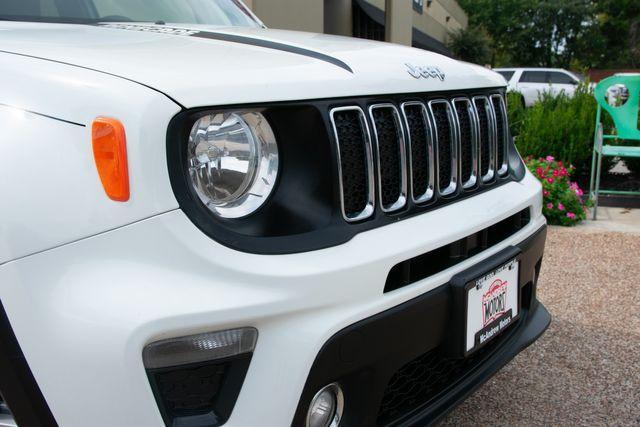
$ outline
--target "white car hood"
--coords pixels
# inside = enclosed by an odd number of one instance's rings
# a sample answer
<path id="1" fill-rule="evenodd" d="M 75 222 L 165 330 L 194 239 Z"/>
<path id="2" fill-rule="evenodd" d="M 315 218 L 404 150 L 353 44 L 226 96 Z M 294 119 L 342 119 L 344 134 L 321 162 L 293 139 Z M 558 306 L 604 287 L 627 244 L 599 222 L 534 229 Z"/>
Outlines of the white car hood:
<path id="1" fill-rule="evenodd" d="M 499 75 L 482 67 L 460 62 L 432 52 L 379 42 L 318 34 L 278 30 L 200 26 L 133 24 L 87 25 L 0 22 L 0 51 L 36 57 L 91 69 L 125 78 L 161 91 L 185 107 L 191 107 L 395 93 L 409 93 L 505 86 Z M 437 77 L 413 77 L 408 71 L 406 63 L 421 67 L 438 67 L 444 75 L 444 80 Z"/>

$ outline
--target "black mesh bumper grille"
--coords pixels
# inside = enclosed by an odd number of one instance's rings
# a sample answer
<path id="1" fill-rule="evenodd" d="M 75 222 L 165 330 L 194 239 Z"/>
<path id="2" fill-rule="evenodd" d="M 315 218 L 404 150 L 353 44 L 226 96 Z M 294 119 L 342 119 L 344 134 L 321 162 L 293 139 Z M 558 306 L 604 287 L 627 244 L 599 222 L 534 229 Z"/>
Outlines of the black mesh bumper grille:
<path id="1" fill-rule="evenodd" d="M 441 348 L 434 349 L 420 356 L 406 364 L 396 372 L 387 385 L 378 414 L 378 425 L 393 425 L 394 421 L 405 416 L 415 410 L 430 403 L 436 397 L 452 385 L 456 383 L 466 374 L 482 363 L 488 356 L 508 338 L 510 330 L 517 328 L 518 321 L 507 328 L 500 338 L 480 349 L 471 356 L 463 359 L 450 358 L 444 355 Z"/>

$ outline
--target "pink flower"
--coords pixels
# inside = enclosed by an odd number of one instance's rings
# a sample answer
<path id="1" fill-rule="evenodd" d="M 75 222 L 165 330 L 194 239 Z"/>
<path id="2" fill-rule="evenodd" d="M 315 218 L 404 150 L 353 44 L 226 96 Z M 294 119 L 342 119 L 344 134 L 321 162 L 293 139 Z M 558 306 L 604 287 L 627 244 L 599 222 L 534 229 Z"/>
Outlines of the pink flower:
<path id="1" fill-rule="evenodd" d="M 541 167 L 537 167 L 536 170 L 536 172 L 539 177 L 543 177 L 544 176 L 544 172 L 542 168 Z"/>
<path id="2" fill-rule="evenodd" d="M 561 177 L 562 176 L 567 176 L 568 174 L 567 170 L 565 169 L 567 168 L 561 168 L 559 173 Z"/>
<path id="3" fill-rule="evenodd" d="M 550 178 L 547 179 L 547 181 L 551 184 L 555 183 L 554 182 L 554 179 L 550 177 Z"/>
<path id="4" fill-rule="evenodd" d="M 555 177 L 559 176 L 560 172 L 556 169 L 554 169 L 553 172 L 553 176 Z"/>
<path id="5" fill-rule="evenodd" d="M 579 187 L 577 183 L 575 182 L 570 182 L 569 185 L 570 189 L 575 190 L 579 189 Z"/>
<path id="6" fill-rule="evenodd" d="M 546 207 L 550 210 L 553 209 L 554 206 L 553 203 L 547 203 Z"/>
<path id="7" fill-rule="evenodd" d="M 565 208 L 563 204 L 562 203 L 558 203 L 558 210 L 563 211 L 565 210 Z"/>
<path id="8" fill-rule="evenodd" d="M 543 190 L 543 196 L 545 197 L 549 195 L 550 194 L 547 190 Z"/>
<path id="9" fill-rule="evenodd" d="M 549 156 L 546 157 L 546 161 L 549 162 L 550 162 L 554 161 L 554 157 L 549 155 Z"/>
<path id="10" fill-rule="evenodd" d="M 566 215 L 567 217 L 571 219 L 575 219 L 576 217 L 576 215 L 575 214 L 571 212 L 567 212 Z"/>
<path id="11" fill-rule="evenodd" d="M 563 163 L 562 161 L 558 161 L 558 163 L 557 161 L 558 167 L 563 167 Z"/>
<path id="12" fill-rule="evenodd" d="M 582 196 L 584 194 L 582 190 L 580 188 L 576 188 L 575 191 L 576 195 L 578 196 Z"/>

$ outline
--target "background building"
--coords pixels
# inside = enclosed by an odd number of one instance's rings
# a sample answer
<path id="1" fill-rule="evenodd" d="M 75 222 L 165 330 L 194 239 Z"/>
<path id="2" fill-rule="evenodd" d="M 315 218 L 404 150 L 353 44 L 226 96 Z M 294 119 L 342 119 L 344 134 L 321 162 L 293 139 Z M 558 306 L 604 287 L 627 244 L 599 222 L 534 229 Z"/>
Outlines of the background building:
<path id="1" fill-rule="evenodd" d="M 469 19 L 456 0 L 245 0 L 246 4 L 261 18 L 268 27 L 316 32 L 349 36 L 399 43 L 450 55 L 445 45 L 448 33 L 466 27 Z"/>

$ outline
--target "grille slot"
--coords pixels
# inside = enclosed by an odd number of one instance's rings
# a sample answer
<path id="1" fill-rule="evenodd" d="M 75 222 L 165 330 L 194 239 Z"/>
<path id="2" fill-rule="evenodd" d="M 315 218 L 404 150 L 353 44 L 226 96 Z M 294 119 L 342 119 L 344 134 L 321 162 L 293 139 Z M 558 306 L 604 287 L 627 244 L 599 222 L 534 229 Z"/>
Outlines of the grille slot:
<path id="1" fill-rule="evenodd" d="M 412 198 L 415 203 L 420 203 L 428 201 L 433 197 L 434 191 L 434 158 L 433 137 L 427 109 L 423 103 L 419 102 L 408 102 L 401 105 L 405 121 L 410 158 L 410 171 Z"/>
<path id="2" fill-rule="evenodd" d="M 405 144 L 399 114 L 395 106 L 391 104 L 378 104 L 370 107 L 370 115 L 373 126 L 373 132 L 377 153 L 379 197 L 382 210 L 386 212 L 395 211 L 405 206 L 407 189 Z"/>
<path id="3" fill-rule="evenodd" d="M 482 178 L 482 182 L 490 182 L 494 177 L 494 173 L 495 166 L 494 157 L 495 147 L 494 128 L 491 105 L 486 97 L 474 97 L 473 101 L 479 125 L 479 142 L 480 174 Z"/>
<path id="4" fill-rule="evenodd" d="M 507 129 L 506 110 L 503 97 L 499 95 L 492 95 L 491 99 L 493 110 L 495 116 L 496 132 L 496 167 L 498 170 L 498 175 L 502 176 L 506 173 L 508 168 L 506 160 L 507 158 L 507 148 L 508 138 Z"/>
<path id="5" fill-rule="evenodd" d="M 429 101 L 429 108 L 433 117 L 434 131 L 434 138 L 436 142 L 437 152 L 437 172 L 438 191 L 440 195 L 445 196 L 453 194 L 457 188 L 457 136 L 454 124 L 454 118 L 451 107 L 448 101 L 444 100 Z"/>
<path id="6" fill-rule="evenodd" d="M 455 98 L 452 103 L 457 119 L 460 142 L 460 180 L 464 189 L 468 189 L 474 187 L 477 182 L 478 166 L 477 168 L 478 152 L 478 127 L 476 115 L 470 100 L 466 98 Z"/>
<path id="7" fill-rule="evenodd" d="M 343 107 L 331 110 L 330 114 L 338 149 L 341 198 L 343 218 L 347 221 L 352 222 L 367 218 L 373 214 L 374 208 L 373 162 L 370 137 L 363 110 L 358 107 Z"/>

